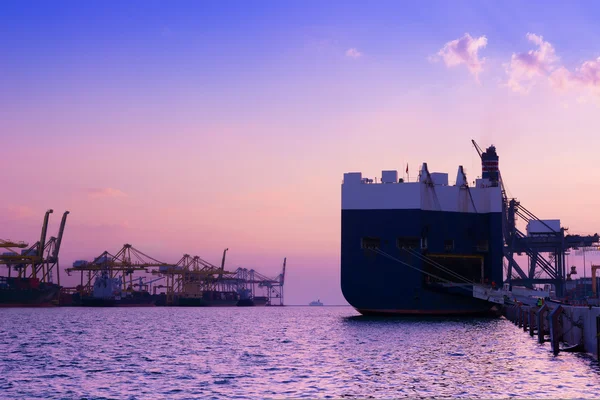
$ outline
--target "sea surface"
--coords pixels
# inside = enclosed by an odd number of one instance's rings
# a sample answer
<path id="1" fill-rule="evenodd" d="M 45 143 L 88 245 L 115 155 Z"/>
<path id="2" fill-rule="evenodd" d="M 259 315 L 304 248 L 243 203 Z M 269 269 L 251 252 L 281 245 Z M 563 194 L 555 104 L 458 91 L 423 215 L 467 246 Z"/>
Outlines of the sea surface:
<path id="1" fill-rule="evenodd" d="M 389 319 L 360 317 L 351 307 L 265 307 L 261 308 L 103 308 L 0 309 L 0 398 L 88 398 L 146 399 L 231 398 L 396 398 L 455 397 L 478 398 L 600 398 L 600 368 L 591 357 L 571 353 L 551 354 L 548 343 L 542 345 L 505 319 Z"/>

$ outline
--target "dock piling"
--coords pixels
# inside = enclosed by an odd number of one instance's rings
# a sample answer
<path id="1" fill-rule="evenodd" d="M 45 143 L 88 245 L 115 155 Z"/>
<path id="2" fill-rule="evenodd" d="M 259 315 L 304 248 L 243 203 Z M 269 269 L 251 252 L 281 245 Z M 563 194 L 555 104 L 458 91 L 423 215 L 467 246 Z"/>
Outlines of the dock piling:
<path id="1" fill-rule="evenodd" d="M 559 305 L 549 313 L 549 319 L 550 337 L 552 350 L 555 356 L 560 352 L 559 345 L 560 337 L 562 333 L 561 331 L 560 320 L 563 311 L 563 307 Z"/>
<path id="2" fill-rule="evenodd" d="M 548 305 L 544 303 L 541 308 L 540 307 L 537 311 L 537 315 L 538 337 L 538 341 L 540 344 L 545 342 L 545 322 L 546 314 L 548 313 L 549 309 Z"/>
<path id="3" fill-rule="evenodd" d="M 534 332 L 536 325 L 536 320 L 535 315 L 536 311 L 535 311 L 534 307 L 530 307 L 528 311 L 529 325 L 529 333 L 532 338 L 534 336 Z M 537 327 L 538 331 L 539 329 L 539 324 Z"/>

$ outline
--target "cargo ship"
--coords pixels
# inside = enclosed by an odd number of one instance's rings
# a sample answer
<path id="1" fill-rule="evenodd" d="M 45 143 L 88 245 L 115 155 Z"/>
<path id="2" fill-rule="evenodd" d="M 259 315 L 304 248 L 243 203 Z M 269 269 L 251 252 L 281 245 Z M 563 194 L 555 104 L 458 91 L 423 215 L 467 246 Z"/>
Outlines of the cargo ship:
<path id="1" fill-rule="evenodd" d="M 211 291 L 205 291 L 195 294 L 181 294 L 176 297 L 175 305 L 178 306 L 201 307 L 233 307 L 237 305 L 239 300 L 239 295 L 235 292 Z"/>
<path id="2" fill-rule="evenodd" d="M 259 307 L 268 305 L 269 298 L 265 296 L 253 296 L 251 289 L 242 288 L 238 289 L 239 301 L 237 302 L 237 306 L 242 307 L 254 306 Z"/>
<path id="3" fill-rule="evenodd" d="M 92 293 L 86 296 L 82 296 L 78 293 L 73 294 L 73 300 L 72 304 L 87 307 L 134 307 L 155 306 L 156 298 L 146 291 L 142 290 L 134 290 L 130 288 L 124 291 L 121 277 L 115 278 L 109 277 L 108 272 L 103 270 L 102 274 L 95 279 Z"/>
<path id="4" fill-rule="evenodd" d="M 53 306 L 60 290 L 60 286 L 53 283 L 40 282 L 40 280 L 35 278 L 0 277 L 0 307 L 36 307 Z"/>
<path id="5" fill-rule="evenodd" d="M 416 181 L 410 182 L 398 177 L 398 171 L 390 170 L 383 171 L 379 182 L 363 177 L 361 172 L 345 173 L 341 189 L 341 287 L 344 297 L 356 310 L 365 315 L 447 315 L 488 314 L 494 305 L 489 302 L 473 297 L 473 284 L 502 284 L 503 273 L 502 192 L 499 183 L 499 159 L 495 147 L 491 146 L 482 155 L 482 175 L 471 188 L 463 167 L 459 165 L 455 183 L 450 184 L 447 173 L 429 172 L 427 163 L 423 163 Z"/>

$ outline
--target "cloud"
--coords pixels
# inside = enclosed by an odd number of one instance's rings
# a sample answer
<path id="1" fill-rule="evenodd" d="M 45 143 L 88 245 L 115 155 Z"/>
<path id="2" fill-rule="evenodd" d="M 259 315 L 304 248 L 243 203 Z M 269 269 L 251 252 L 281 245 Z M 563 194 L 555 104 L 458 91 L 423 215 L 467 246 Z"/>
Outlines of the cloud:
<path id="1" fill-rule="evenodd" d="M 112 198 L 127 197 L 128 195 L 120 190 L 108 187 L 109 188 L 93 189 L 89 189 L 88 192 L 88 196 L 92 198 L 104 198 L 108 197 Z"/>
<path id="2" fill-rule="evenodd" d="M 355 48 L 351 48 L 347 50 L 346 49 L 345 55 L 348 57 L 356 59 L 362 56 L 362 53 L 360 52 Z"/>
<path id="3" fill-rule="evenodd" d="M 485 48 L 487 44 L 487 39 L 484 35 L 474 39 L 468 32 L 463 37 L 446 43 L 442 49 L 437 53 L 435 57 L 429 58 L 434 62 L 439 60 L 440 56 L 446 66 L 450 68 L 463 64 L 465 64 L 472 75 L 473 74 L 478 81 L 478 75 L 483 71 L 483 67 L 485 62 L 485 58 L 480 59 L 478 53 L 479 49 Z"/>
<path id="4" fill-rule="evenodd" d="M 600 94 L 600 56 L 596 59 L 583 62 L 582 65 L 573 72 L 564 67 L 561 67 L 554 71 L 549 77 L 551 83 L 554 88 L 560 90 L 565 90 L 574 88 L 581 89 L 588 89 Z"/>
<path id="5" fill-rule="evenodd" d="M 31 207 L 24 205 L 10 205 L 4 210 L 2 210 L 2 214 L 6 214 L 8 216 L 12 219 L 28 219 L 34 217 L 43 217 L 43 212 L 38 215 L 36 215 L 35 211 Z"/>
<path id="6" fill-rule="evenodd" d="M 536 50 L 530 50 L 525 53 L 513 53 L 510 64 L 505 65 L 508 80 L 506 84 L 512 91 L 523 93 L 528 93 L 531 88 L 539 78 L 549 75 L 553 70 L 558 59 L 556 55 L 554 47 L 548 42 L 543 40 L 543 37 L 532 33 L 527 33 L 527 39 L 538 46 Z"/>

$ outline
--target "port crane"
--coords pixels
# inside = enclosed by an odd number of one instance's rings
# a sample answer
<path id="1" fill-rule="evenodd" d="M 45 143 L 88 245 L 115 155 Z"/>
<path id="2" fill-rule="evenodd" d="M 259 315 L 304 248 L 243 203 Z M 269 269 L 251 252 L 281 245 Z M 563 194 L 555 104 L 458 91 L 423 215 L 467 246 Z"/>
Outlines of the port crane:
<path id="1" fill-rule="evenodd" d="M 238 289 L 250 289 L 253 298 L 256 294 L 256 285 L 259 288 L 265 288 L 267 292 L 268 305 L 273 305 L 284 306 L 284 290 L 283 292 L 286 270 L 286 258 L 284 258 L 282 269 L 282 272 L 277 277 L 273 278 L 268 277 L 254 270 L 255 269 L 238 268 L 235 273 L 235 277 L 233 279 Z"/>
<path id="2" fill-rule="evenodd" d="M 46 239 L 50 214 L 54 211 L 50 209 L 46 211 L 43 222 L 39 241 L 30 246 L 24 242 L 13 242 L 1 241 L 2 247 L 10 251 L 0 254 L 0 264 L 7 264 L 10 278 L 12 269 L 17 270 L 19 278 L 31 278 L 38 279 L 42 282 L 51 282 L 52 272 L 56 270 L 57 282 L 60 286 L 60 273 L 58 265 L 59 253 L 65 228 L 67 216 L 69 211 L 64 212 L 57 237 L 51 237 L 47 242 Z M 19 253 L 12 248 L 22 249 Z"/>
<path id="3" fill-rule="evenodd" d="M 13 249 L 23 249 L 29 247 L 28 243 L 21 241 L 16 241 L 0 239 L 0 248 L 6 249 L 0 257 L 5 257 L 3 258 L 0 258 L 0 264 L 6 264 L 8 271 L 8 277 L 11 278 L 12 264 L 10 263 L 11 259 L 6 259 L 6 257 L 11 257 L 19 254 Z"/>
<path id="4" fill-rule="evenodd" d="M 214 291 L 231 291 L 229 285 L 230 281 L 229 277 L 236 273 L 224 270 L 226 253 L 229 249 L 225 249 L 223 255 L 220 268 L 214 265 L 198 256 L 193 257 L 188 254 L 184 254 L 182 258 L 174 265 L 165 265 L 159 266 L 158 270 L 155 269 L 150 272 L 155 275 L 165 276 L 166 280 L 165 284 L 167 299 L 167 304 L 173 304 L 177 295 L 186 295 L 191 294 L 198 295 L 203 292 Z"/>
<path id="5" fill-rule="evenodd" d="M 10 240 L 8 240 L 0 239 L 0 248 L 27 248 L 29 245 L 25 242 L 21 241 L 17 242 Z"/>
<path id="6" fill-rule="evenodd" d="M 79 260 L 74 262 L 72 267 L 65 270 L 69 276 L 74 272 L 80 272 L 80 285 L 77 290 L 82 294 L 92 292 L 93 281 L 96 277 L 100 276 L 105 270 L 110 278 L 115 278 L 122 274 L 123 289 L 126 290 L 127 282 L 127 277 L 129 277 L 129 286 L 133 286 L 133 275 L 135 271 L 148 272 L 151 267 L 164 267 L 169 265 L 154 258 L 135 248 L 130 244 L 126 244 L 114 255 L 106 251 L 102 253 L 92 261 Z"/>
<path id="7" fill-rule="evenodd" d="M 565 257 L 568 250 L 595 245 L 600 241 L 600 237 L 596 234 L 587 236 L 566 234 L 567 228 L 554 229 L 523 206 L 516 199 L 508 197 L 504 181 L 499 170 L 497 180 L 501 188 L 502 198 L 502 230 L 504 242 L 503 255 L 508 264 L 506 280 L 510 287 L 514 285 L 520 285 L 530 288 L 535 284 L 553 284 L 559 297 L 563 295 L 567 276 L 565 262 Z M 546 228 L 544 233 L 533 235 L 524 234 L 517 226 L 518 217 L 528 226 L 532 222 L 540 224 Z M 484 165 L 484 152 L 474 140 L 471 141 Z M 526 268 L 518 262 L 516 256 L 527 255 L 529 260 Z"/>
<path id="8" fill-rule="evenodd" d="M 239 288 L 249 285 L 263 287 L 268 290 L 268 305 L 283 305 L 283 289 L 286 267 L 286 259 L 284 259 L 282 273 L 275 278 L 270 278 L 252 270 L 238 268 L 235 272 L 225 271 L 225 262 L 228 249 L 224 249 L 220 266 L 215 265 L 197 256 L 192 256 L 186 253 L 174 264 L 162 262 L 133 247 L 131 244 L 126 244 L 115 254 L 105 251 L 91 261 L 79 260 L 74 262 L 72 267 L 65 269 L 67 274 L 80 273 L 80 285 L 76 288 L 64 289 L 63 294 L 79 292 L 81 296 L 91 293 L 95 279 L 104 273 L 111 278 L 122 276 L 123 289 L 127 290 L 136 287 L 150 289 L 152 283 L 164 280 L 164 284 L 154 286 L 155 291 L 159 288 L 166 288 L 166 305 L 174 305 L 176 297 L 190 295 L 194 297 L 213 292 L 237 292 Z M 132 276 L 136 271 L 149 273 L 157 277 L 148 281 L 139 276 L 135 283 Z"/>
<path id="9" fill-rule="evenodd" d="M 7 265 L 9 269 L 14 268 L 18 273 L 18 278 L 26 278 L 28 269 L 31 271 L 31 278 L 37 278 L 37 266 L 43 263 L 44 250 L 48 248 L 46 245 L 46 237 L 48 224 L 50 215 L 54 211 L 50 209 L 46 211 L 43 222 L 41 231 L 40 240 L 35 243 L 30 247 L 23 250 L 19 253 L 11 249 L 11 251 L 3 254 L 0 258 L 0 262 Z"/>
<path id="10" fill-rule="evenodd" d="M 44 251 L 46 255 L 42 257 L 42 261 L 41 265 L 34 265 L 35 268 L 34 275 L 37 275 L 41 273 L 41 281 L 46 282 L 51 280 L 52 271 L 56 271 L 57 280 L 57 284 L 60 285 L 59 253 L 61 246 L 66 223 L 67 217 L 70 213 L 69 211 L 65 211 L 63 214 L 59 230 L 57 237 L 52 236 L 46 244 Z"/>
<path id="11" fill-rule="evenodd" d="M 152 287 L 152 283 L 165 279 L 165 278 L 166 277 L 162 276 L 151 280 L 144 280 L 143 276 L 138 278 L 138 283 L 133 283 L 134 288 L 135 286 L 139 287 L 139 290 L 144 290 L 148 292 L 149 293 L 151 293 Z"/>

